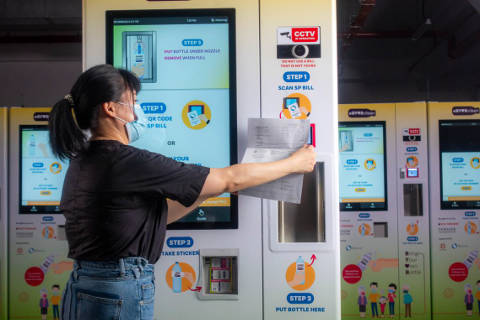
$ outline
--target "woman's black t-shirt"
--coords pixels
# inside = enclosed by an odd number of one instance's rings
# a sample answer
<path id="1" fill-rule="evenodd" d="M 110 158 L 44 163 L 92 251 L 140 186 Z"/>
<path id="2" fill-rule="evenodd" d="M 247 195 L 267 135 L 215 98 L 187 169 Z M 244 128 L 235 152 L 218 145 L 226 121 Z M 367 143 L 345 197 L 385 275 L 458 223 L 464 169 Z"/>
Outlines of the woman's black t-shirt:
<path id="1" fill-rule="evenodd" d="M 165 238 L 167 217 L 167 198 L 178 201 L 185 206 L 191 206 L 198 198 L 210 168 L 181 163 L 162 155 L 139 149 L 111 140 L 97 140 L 91 142 L 87 151 L 71 162 L 65 179 L 60 207 L 66 218 L 66 233 L 69 245 L 69 257 L 73 259 L 96 261 L 110 261 L 126 257 L 145 257 L 150 263 L 154 263 L 159 259 Z"/>

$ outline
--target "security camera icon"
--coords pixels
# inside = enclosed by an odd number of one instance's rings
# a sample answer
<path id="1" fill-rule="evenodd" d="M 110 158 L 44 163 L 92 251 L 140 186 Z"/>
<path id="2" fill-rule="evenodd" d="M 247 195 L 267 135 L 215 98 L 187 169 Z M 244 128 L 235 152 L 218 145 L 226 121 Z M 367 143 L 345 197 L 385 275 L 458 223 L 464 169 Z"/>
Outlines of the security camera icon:
<path id="1" fill-rule="evenodd" d="M 290 39 L 291 39 L 291 37 L 290 32 L 283 32 L 279 34 L 282 36 L 284 36 Z"/>

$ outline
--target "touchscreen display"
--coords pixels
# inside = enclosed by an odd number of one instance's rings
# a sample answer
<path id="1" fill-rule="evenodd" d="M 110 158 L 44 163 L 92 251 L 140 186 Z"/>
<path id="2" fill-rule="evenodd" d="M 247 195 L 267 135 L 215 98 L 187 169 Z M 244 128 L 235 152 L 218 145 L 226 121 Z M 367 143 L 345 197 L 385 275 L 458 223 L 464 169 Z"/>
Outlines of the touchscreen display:
<path id="1" fill-rule="evenodd" d="M 20 125 L 20 213 L 34 214 L 39 213 L 59 213 L 59 207 L 63 184 L 68 165 L 68 163 L 61 161 L 54 157 L 50 148 L 49 141 L 49 134 L 47 126 L 37 125 Z"/>
<path id="2" fill-rule="evenodd" d="M 107 11 L 107 62 L 135 73 L 141 81 L 142 89 L 137 97 L 138 101 L 148 118 L 148 127 L 145 134 L 133 146 L 162 154 L 182 162 L 217 168 L 225 167 L 237 162 L 236 151 L 235 52 L 234 9 L 204 10 Z M 193 212 L 168 228 L 174 229 L 237 228 L 237 208 L 235 196 L 226 193 L 217 197 L 209 199 Z"/>
<path id="3" fill-rule="evenodd" d="M 385 132 L 385 122 L 339 122 L 339 166 L 340 172 L 339 176 L 340 194 L 340 210 L 345 211 L 374 210 L 387 210 L 386 173 Z"/>
<path id="4" fill-rule="evenodd" d="M 440 120 L 439 123 L 441 187 L 441 209 L 480 209 L 480 120 Z"/>

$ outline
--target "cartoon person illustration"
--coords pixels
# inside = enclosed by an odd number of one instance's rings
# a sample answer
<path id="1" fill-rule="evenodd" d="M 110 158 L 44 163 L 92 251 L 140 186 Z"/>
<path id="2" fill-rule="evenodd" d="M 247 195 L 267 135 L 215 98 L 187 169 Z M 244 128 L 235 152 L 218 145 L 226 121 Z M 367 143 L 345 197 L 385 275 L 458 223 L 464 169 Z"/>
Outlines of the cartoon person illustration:
<path id="1" fill-rule="evenodd" d="M 410 288 L 408 286 L 404 286 L 403 289 L 403 301 L 405 305 L 405 318 L 410 317 L 410 318 L 412 317 L 411 312 L 411 305 L 413 301 L 413 299 L 410 293 L 409 292 Z"/>
<path id="2" fill-rule="evenodd" d="M 59 306 L 61 298 L 60 291 L 60 287 L 58 284 L 54 284 L 52 287 L 52 291 L 51 302 L 52 306 L 53 318 L 55 320 L 59 320 Z"/>
<path id="3" fill-rule="evenodd" d="M 41 318 L 42 320 L 46 320 L 47 318 L 48 309 L 49 303 L 47 296 L 47 293 L 42 291 L 41 298 L 39 303 Z"/>
<path id="4" fill-rule="evenodd" d="M 477 287 L 477 291 L 475 295 L 476 300 L 477 299 L 479 314 L 480 317 L 480 281 L 479 279 L 476 283 Z"/>
<path id="5" fill-rule="evenodd" d="M 474 298 L 472 292 L 472 287 L 470 284 L 466 284 L 464 287 L 465 293 L 464 302 L 466 306 L 466 313 L 468 316 L 472 316 L 473 312 L 473 304 Z"/>
<path id="6" fill-rule="evenodd" d="M 394 318 L 395 314 L 395 302 L 397 286 L 393 283 L 390 283 L 388 286 L 388 294 L 387 296 L 389 304 L 389 314 L 391 318 Z"/>
<path id="7" fill-rule="evenodd" d="M 366 290 L 364 286 L 360 286 L 358 289 L 358 295 L 359 293 L 358 300 L 359 310 L 360 316 L 361 318 L 365 318 L 366 310 L 367 303 Z"/>
<path id="8" fill-rule="evenodd" d="M 378 283 L 376 282 L 371 282 L 370 285 L 371 292 L 369 296 L 369 299 L 371 304 L 372 318 L 378 317 L 378 307 L 377 302 L 380 296 L 381 295 L 377 292 L 378 290 Z"/>
<path id="9" fill-rule="evenodd" d="M 382 295 L 379 300 L 380 308 L 381 318 L 384 318 L 385 316 L 385 310 L 387 299 L 386 297 Z"/>

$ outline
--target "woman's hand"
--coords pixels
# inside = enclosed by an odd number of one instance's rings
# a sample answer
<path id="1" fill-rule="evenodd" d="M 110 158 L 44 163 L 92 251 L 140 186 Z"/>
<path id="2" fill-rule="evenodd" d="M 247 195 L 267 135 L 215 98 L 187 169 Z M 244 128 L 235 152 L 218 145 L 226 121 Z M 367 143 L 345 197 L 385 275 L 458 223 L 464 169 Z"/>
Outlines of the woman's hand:
<path id="1" fill-rule="evenodd" d="M 295 152 L 289 157 L 289 161 L 291 162 L 292 166 L 292 170 L 296 173 L 303 173 L 312 172 L 314 168 L 316 161 L 316 154 L 312 145 L 305 145 Z"/>

